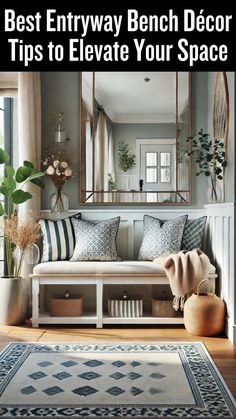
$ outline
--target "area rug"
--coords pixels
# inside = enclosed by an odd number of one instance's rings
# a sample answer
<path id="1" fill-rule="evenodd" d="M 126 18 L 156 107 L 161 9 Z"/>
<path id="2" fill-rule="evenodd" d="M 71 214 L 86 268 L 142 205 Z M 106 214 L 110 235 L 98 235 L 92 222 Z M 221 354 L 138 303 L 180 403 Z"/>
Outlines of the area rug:
<path id="1" fill-rule="evenodd" d="M 236 405 L 220 374 L 202 343 L 174 343 L 98 345 L 94 344 L 56 344 L 10 343 L 0 356 L 0 417 L 61 418 L 111 418 L 115 417 L 132 418 L 170 418 L 174 417 L 199 418 L 236 418 Z"/>

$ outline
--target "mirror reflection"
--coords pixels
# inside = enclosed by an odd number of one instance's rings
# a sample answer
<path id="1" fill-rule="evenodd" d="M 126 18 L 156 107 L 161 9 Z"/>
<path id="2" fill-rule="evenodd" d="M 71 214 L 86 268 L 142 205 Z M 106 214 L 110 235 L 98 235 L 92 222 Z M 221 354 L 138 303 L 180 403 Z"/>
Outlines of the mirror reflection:
<path id="1" fill-rule="evenodd" d="M 189 204 L 191 195 L 190 184 L 190 162 L 187 153 L 186 139 L 191 133 L 190 73 L 178 72 L 82 72 L 81 77 L 81 204 L 127 204 L 131 203 L 144 204 Z"/>

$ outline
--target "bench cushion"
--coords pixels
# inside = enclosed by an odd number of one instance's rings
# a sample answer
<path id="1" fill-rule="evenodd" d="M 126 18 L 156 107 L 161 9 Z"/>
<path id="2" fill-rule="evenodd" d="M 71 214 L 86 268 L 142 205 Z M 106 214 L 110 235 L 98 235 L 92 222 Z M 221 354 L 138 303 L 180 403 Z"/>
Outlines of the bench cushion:
<path id="1" fill-rule="evenodd" d="M 108 262 L 92 261 L 73 262 L 67 261 L 56 261 L 54 262 L 49 262 L 41 263 L 35 266 L 33 272 L 34 276 L 36 274 L 80 274 L 121 274 L 154 274 L 161 275 L 165 276 L 165 272 L 163 268 L 159 265 L 151 261 L 106 261 Z M 213 265 L 212 266 L 211 273 L 215 273 L 215 269 Z"/>

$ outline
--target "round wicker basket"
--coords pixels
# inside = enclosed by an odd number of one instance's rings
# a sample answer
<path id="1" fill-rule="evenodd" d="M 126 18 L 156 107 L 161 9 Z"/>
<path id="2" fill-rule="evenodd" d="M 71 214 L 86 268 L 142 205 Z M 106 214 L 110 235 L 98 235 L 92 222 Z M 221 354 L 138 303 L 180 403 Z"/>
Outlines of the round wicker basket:
<path id="1" fill-rule="evenodd" d="M 197 293 L 192 295 L 185 303 L 184 308 L 184 323 L 187 331 L 193 335 L 204 336 L 213 336 L 218 334 L 222 332 L 224 328 L 225 320 L 225 305 L 224 301 L 214 294 L 210 293 L 200 293 L 200 289 L 202 284 L 209 280 L 203 279 L 199 284 L 197 288 Z"/>

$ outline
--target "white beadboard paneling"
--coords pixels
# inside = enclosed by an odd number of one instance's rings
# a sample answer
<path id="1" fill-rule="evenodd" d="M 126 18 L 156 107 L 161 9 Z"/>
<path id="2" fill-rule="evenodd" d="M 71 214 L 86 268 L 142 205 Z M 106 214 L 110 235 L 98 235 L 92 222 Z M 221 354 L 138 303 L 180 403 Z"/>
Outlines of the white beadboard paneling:
<path id="1" fill-rule="evenodd" d="M 226 304 L 227 313 L 226 330 L 227 335 L 232 342 L 236 345 L 236 293 L 234 265 L 234 217 L 235 207 L 233 203 L 223 203 L 221 204 L 214 204 L 205 206 L 208 218 L 209 234 L 208 239 L 209 251 L 209 255 L 212 255 L 212 259 L 217 268 L 217 273 L 219 277 L 217 283 L 217 289 L 224 300 Z"/>

